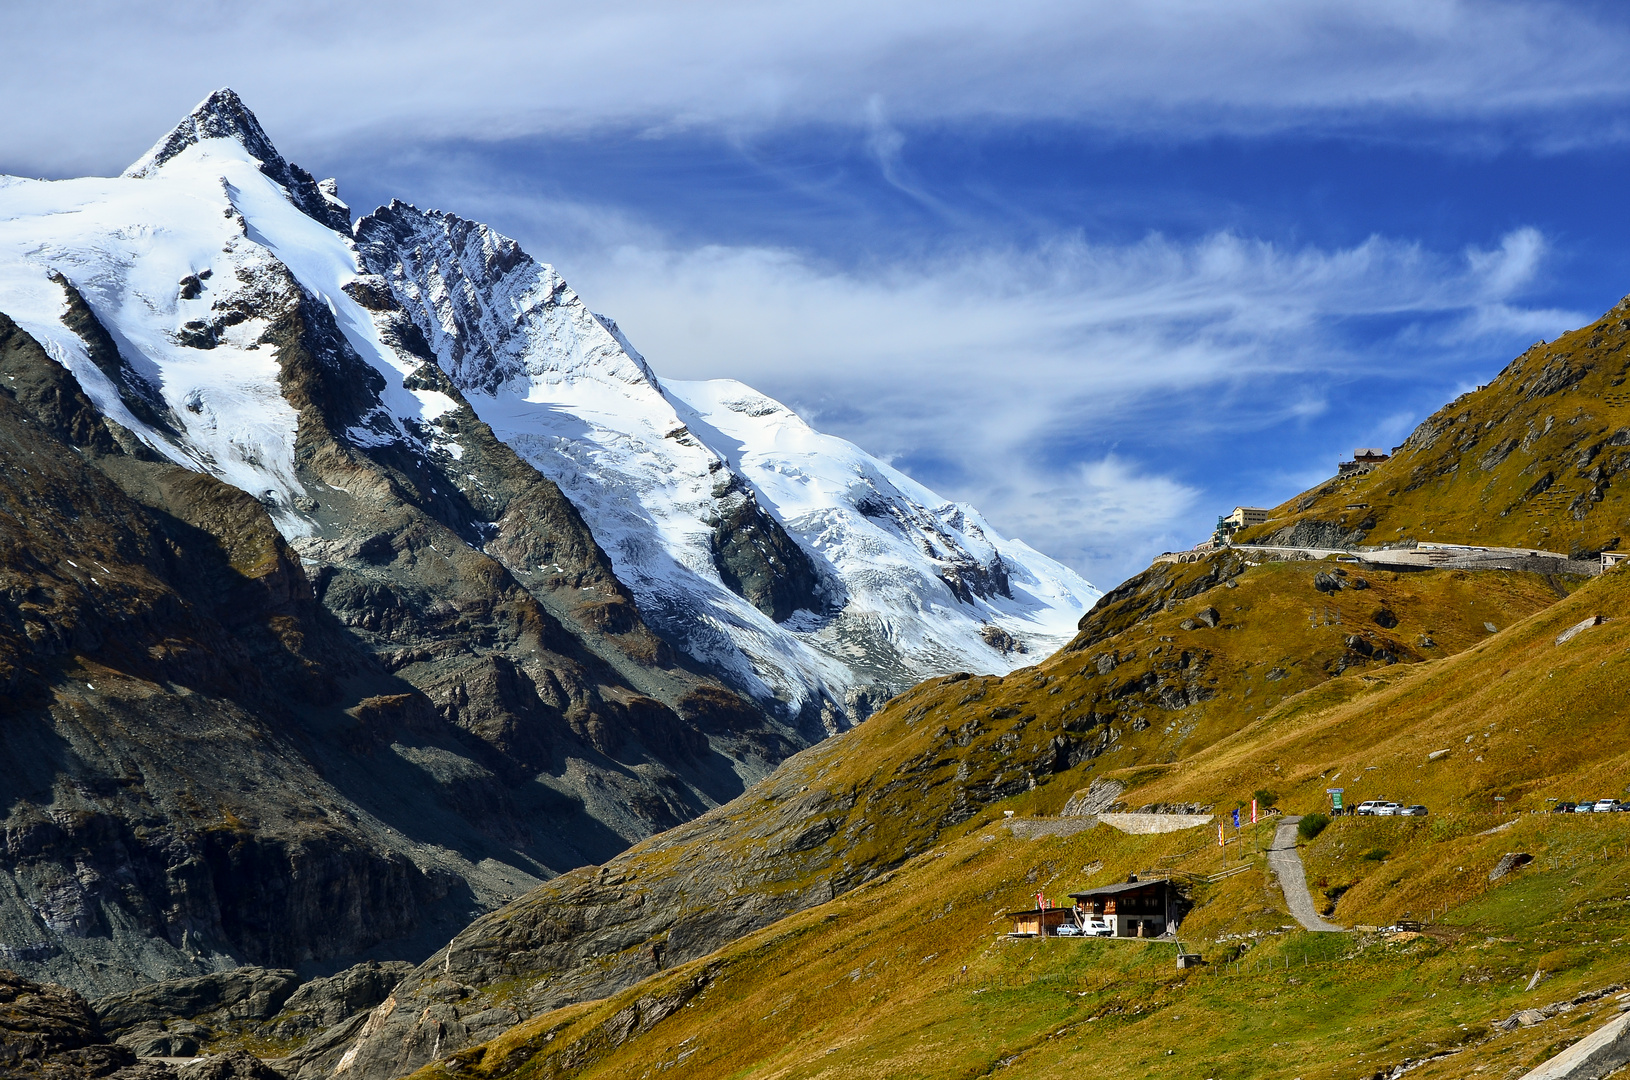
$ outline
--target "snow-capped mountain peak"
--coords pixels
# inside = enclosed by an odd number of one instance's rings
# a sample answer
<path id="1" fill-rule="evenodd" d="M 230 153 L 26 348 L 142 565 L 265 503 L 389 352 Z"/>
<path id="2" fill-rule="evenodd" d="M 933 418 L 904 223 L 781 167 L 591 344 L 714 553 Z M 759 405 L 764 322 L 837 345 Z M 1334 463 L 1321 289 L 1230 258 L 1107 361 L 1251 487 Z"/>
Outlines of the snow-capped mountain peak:
<path id="1" fill-rule="evenodd" d="M 303 363 L 274 325 L 304 325 L 326 352 L 311 362 L 347 371 L 323 419 L 342 443 L 432 472 L 462 458 L 461 425 L 471 414 L 571 499 L 649 624 L 692 659 L 812 734 L 861 719 L 878 700 L 936 673 L 1010 670 L 1065 643 L 1099 592 L 1062 565 L 996 533 L 972 508 L 950 502 L 847 442 L 818 432 L 785 406 L 737 382 L 663 382 L 613 321 L 593 313 L 559 273 L 495 230 L 455 215 L 393 201 L 352 226 L 332 187 L 285 160 L 235 93 L 217 90 L 122 176 L 49 182 L 0 177 L 0 289 L 7 312 L 77 377 L 99 409 L 148 449 L 256 495 L 287 537 L 316 541 L 324 527 L 299 449 L 314 404 L 305 390 L 290 394 L 290 363 Z M 553 589 L 560 570 L 546 559 L 511 569 L 538 590 Z M 491 534 L 465 505 L 459 536 L 479 547 Z M 475 484 L 462 474 L 425 485 L 425 499 L 450 498 L 437 487 Z"/>
<path id="2" fill-rule="evenodd" d="M 231 88 L 222 88 L 212 93 L 122 174 L 126 178 L 144 178 L 152 176 L 187 149 L 206 144 L 217 154 L 237 148 L 258 166 L 261 172 L 284 188 L 291 202 L 310 216 L 328 226 L 348 233 L 350 225 L 350 208 L 339 199 L 334 180 L 316 181 L 310 173 L 287 161 L 274 146 L 254 115 Z"/>

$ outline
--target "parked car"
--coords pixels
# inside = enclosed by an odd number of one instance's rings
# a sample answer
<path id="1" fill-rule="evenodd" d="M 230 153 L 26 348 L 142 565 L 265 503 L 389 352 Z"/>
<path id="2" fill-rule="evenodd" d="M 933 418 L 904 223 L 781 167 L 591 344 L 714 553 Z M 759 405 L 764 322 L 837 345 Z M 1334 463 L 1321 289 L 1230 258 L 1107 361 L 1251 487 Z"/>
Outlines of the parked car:
<path id="1" fill-rule="evenodd" d="M 1597 800 L 1592 811 L 1597 813 L 1614 812 L 1619 808 L 1620 804 L 1618 800 L 1610 798 L 1606 798 Z"/>
<path id="2" fill-rule="evenodd" d="M 1595 802 L 1591 800 L 1586 800 L 1576 804 L 1575 809 L 1575 813 L 1589 813 L 1594 811 Z"/>
<path id="3" fill-rule="evenodd" d="M 1081 928 L 1072 923 L 1065 923 L 1055 927 L 1055 934 L 1058 936 L 1082 936 L 1083 932 Z"/>
<path id="4" fill-rule="evenodd" d="M 1571 802 L 1563 801 L 1553 808 L 1551 812 L 1556 813 L 1572 813 L 1576 812 L 1575 804 Z"/>
<path id="5" fill-rule="evenodd" d="M 1356 815 L 1374 815 L 1378 807 L 1384 804 L 1384 800 L 1370 800 L 1361 803 L 1354 807 L 1352 813 Z"/>
<path id="6" fill-rule="evenodd" d="M 1377 816 L 1396 816 L 1398 812 L 1402 808 L 1400 804 L 1388 801 L 1381 801 L 1372 813 Z"/>
<path id="7" fill-rule="evenodd" d="M 1416 804 L 1411 806 L 1402 807 L 1395 811 L 1395 816 L 1427 816 L 1428 810 L 1424 805 Z"/>
<path id="8" fill-rule="evenodd" d="M 1114 930 L 1105 918 L 1093 916 L 1088 918 L 1082 933 L 1088 936 L 1113 937 Z"/>

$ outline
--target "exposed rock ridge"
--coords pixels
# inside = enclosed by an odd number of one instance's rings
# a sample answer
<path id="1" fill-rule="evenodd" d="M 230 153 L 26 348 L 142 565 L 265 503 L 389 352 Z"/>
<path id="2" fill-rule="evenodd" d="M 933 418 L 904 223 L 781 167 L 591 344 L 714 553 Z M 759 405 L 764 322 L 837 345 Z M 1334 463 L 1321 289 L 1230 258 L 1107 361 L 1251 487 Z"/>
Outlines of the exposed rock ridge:
<path id="1" fill-rule="evenodd" d="M 653 627 L 683 652 L 734 670 L 733 683 L 762 702 L 775 698 L 816 730 L 839 730 L 859 717 L 848 713 L 852 691 L 879 686 L 898 691 L 924 675 L 966 668 L 1010 667 L 1037 643 L 1038 616 L 1060 604 L 1077 613 L 1090 586 L 1020 545 L 987 534 L 976 513 L 939 498 L 841 440 L 816 433 L 783 406 L 735 382 L 661 382 L 612 320 L 593 313 L 557 273 L 487 226 L 397 201 L 357 221 L 357 249 L 376 282 L 402 305 L 445 371 L 501 439 L 557 482 L 580 508 Z"/>

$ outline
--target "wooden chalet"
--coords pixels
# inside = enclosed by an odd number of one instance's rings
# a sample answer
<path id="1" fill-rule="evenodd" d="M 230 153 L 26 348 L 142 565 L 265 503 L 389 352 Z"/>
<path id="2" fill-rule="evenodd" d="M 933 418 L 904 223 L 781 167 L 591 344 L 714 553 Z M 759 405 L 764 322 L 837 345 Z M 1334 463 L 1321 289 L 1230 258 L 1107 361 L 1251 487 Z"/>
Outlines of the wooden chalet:
<path id="1" fill-rule="evenodd" d="M 1069 894 L 1076 902 L 1075 911 L 1080 923 L 1087 928 L 1088 934 L 1126 938 L 1149 938 L 1163 936 L 1174 926 L 1178 913 L 1176 903 L 1178 896 L 1167 879 L 1140 880 L 1134 875 L 1125 882 L 1100 888 Z"/>

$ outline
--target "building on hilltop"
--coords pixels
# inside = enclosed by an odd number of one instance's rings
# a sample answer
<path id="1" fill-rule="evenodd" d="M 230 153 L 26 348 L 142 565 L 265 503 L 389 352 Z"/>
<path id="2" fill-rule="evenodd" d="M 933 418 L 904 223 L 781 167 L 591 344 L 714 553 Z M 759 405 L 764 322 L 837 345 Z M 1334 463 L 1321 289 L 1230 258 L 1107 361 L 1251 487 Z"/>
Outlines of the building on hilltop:
<path id="1" fill-rule="evenodd" d="M 1236 506 L 1230 514 L 1219 518 L 1212 538 L 1205 550 L 1227 546 L 1235 533 L 1245 528 L 1266 522 L 1270 513 L 1266 508 Z M 1198 545 L 1194 550 L 1203 550 Z"/>
<path id="2" fill-rule="evenodd" d="M 1373 470 L 1376 466 L 1390 458 L 1389 454 L 1379 448 L 1359 448 L 1354 450 L 1353 460 L 1338 463 L 1338 478 L 1346 478 L 1365 474 Z"/>
<path id="3" fill-rule="evenodd" d="M 1222 520 L 1231 524 L 1236 530 L 1267 522 L 1270 510 L 1263 508 L 1236 506 L 1231 513 Z"/>

